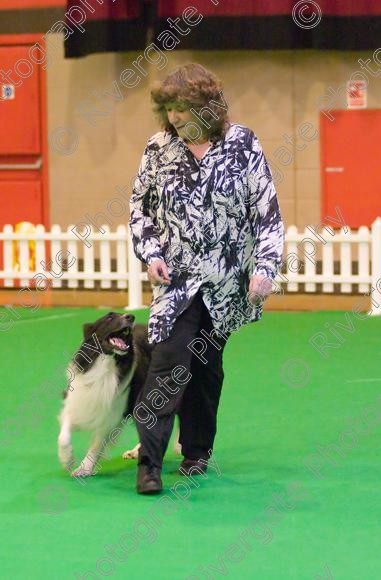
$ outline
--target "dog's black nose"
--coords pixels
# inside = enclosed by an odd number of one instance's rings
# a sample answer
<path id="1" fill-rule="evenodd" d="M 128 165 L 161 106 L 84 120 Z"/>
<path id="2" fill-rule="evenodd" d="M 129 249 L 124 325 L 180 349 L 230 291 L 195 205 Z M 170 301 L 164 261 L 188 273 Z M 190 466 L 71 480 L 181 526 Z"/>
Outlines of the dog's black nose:
<path id="1" fill-rule="evenodd" d="M 132 323 L 134 322 L 135 318 L 135 316 L 134 315 L 126 314 L 125 313 L 124 317 L 127 322 Z"/>

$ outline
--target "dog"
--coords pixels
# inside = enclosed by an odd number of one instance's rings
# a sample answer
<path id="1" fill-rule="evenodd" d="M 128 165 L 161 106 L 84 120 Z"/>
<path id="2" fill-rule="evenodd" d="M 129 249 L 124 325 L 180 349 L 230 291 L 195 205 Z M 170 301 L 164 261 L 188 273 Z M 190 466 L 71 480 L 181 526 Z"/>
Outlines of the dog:
<path id="1" fill-rule="evenodd" d="M 74 476 L 85 477 L 94 474 L 96 465 L 111 432 L 128 414 L 132 414 L 137 398 L 143 387 L 150 362 L 153 345 L 148 342 L 148 333 L 146 325 L 134 325 L 134 315 L 110 312 L 97 321 L 83 325 L 84 340 L 72 359 L 67 369 L 69 381 L 68 387 L 64 393 L 64 405 L 59 417 L 60 429 L 58 440 L 58 454 L 61 465 Z M 75 464 L 71 439 L 72 432 L 77 430 L 90 431 L 92 435 L 90 449 L 78 468 L 71 471 Z M 124 459 L 137 458 L 139 444 L 132 450 L 126 451 L 123 455 Z"/>

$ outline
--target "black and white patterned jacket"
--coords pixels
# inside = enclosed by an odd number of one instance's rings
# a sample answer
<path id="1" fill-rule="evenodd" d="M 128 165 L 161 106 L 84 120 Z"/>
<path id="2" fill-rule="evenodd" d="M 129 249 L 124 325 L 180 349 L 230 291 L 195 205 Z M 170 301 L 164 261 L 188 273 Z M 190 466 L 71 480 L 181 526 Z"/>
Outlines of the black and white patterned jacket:
<path id="1" fill-rule="evenodd" d="M 169 286 L 162 285 L 153 287 L 149 324 L 149 342 L 154 343 L 167 339 L 177 317 L 186 309 L 194 295 L 200 289 L 216 330 L 223 332 L 231 332 L 250 322 L 258 321 L 262 315 L 262 304 L 251 305 L 247 298 L 250 277 L 254 274 L 261 274 L 274 279 L 280 267 L 284 241 L 284 228 L 270 171 L 258 139 L 250 129 L 238 124 L 231 124 L 224 138 L 213 143 L 202 159 L 198 161 L 182 139 L 167 132 L 159 132 L 149 139 L 143 155 L 130 202 L 130 227 L 135 255 L 148 265 L 154 258 L 162 258 L 168 266 L 171 282 Z"/>

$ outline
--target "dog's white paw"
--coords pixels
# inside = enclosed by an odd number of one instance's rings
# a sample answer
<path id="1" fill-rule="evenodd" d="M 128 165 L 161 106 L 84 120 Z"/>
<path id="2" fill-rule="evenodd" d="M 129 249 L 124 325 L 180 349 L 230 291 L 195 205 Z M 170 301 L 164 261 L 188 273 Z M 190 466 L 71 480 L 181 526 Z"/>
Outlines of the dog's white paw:
<path id="1" fill-rule="evenodd" d="M 139 442 L 132 450 L 128 450 L 124 452 L 122 456 L 124 460 L 134 459 L 138 459 L 139 451 L 141 445 Z"/>
<path id="2" fill-rule="evenodd" d="M 71 445 L 70 444 L 65 446 L 61 444 L 58 448 L 58 454 L 59 460 L 61 464 L 64 469 L 70 469 L 72 466 L 74 462 L 73 450 Z"/>
<path id="3" fill-rule="evenodd" d="M 86 477 L 94 475 L 94 474 L 93 470 L 86 469 L 85 467 L 81 466 L 78 467 L 78 468 L 71 472 L 71 476 L 74 477 Z"/>

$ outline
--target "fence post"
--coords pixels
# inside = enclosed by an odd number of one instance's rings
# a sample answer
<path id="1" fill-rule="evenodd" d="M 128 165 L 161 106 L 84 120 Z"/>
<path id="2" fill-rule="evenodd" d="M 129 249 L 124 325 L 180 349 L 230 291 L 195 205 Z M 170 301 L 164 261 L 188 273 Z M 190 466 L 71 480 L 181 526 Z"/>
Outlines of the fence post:
<path id="1" fill-rule="evenodd" d="M 14 271 L 13 258 L 14 260 L 13 251 L 13 244 L 12 240 L 4 239 L 3 246 L 3 262 L 4 271 L 9 272 Z M 15 287 L 15 280 L 10 278 L 4 278 L 4 287 Z M 13 234 L 13 226 L 9 224 L 5 224 L 3 228 L 3 234 Z"/>
<path id="2" fill-rule="evenodd" d="M 73 224 L 69 224 L 67 231 L 71 238 L 67 242 L 67 249 L 70 255 L 70 264 L 74 258 L 73 264 L 71 265 L 66 274 L 66 278 L 68 281 L 68 288 L 78 288 L 79 284 L 76 274 L 78 273 L 79 255 L 80 248 L 78 243 L 78 239 L 73 232 L 73 231 L 76 226 Z"/>
<path id="3" fill-rule="evenodd" d="M 371 297 L 379 304 L 379 308 L 375 307 L 373 309 L 372 315 L 381 315 L 381 217 L 377 217 L 372 225 L 371 248 L 371 258 L 372 268 Z"/>
<path id="4" fill-rule="evenodd" d="M 142 272 L 142 264 L 136 257 L 133 250 L 133 246 L 129 228 L 128 229 L 128 234 L 127 236 L 128 240 L 128 287 L 129 301 L 126 310 L 143 308 L 143 289 L 141 276 Z"/>

